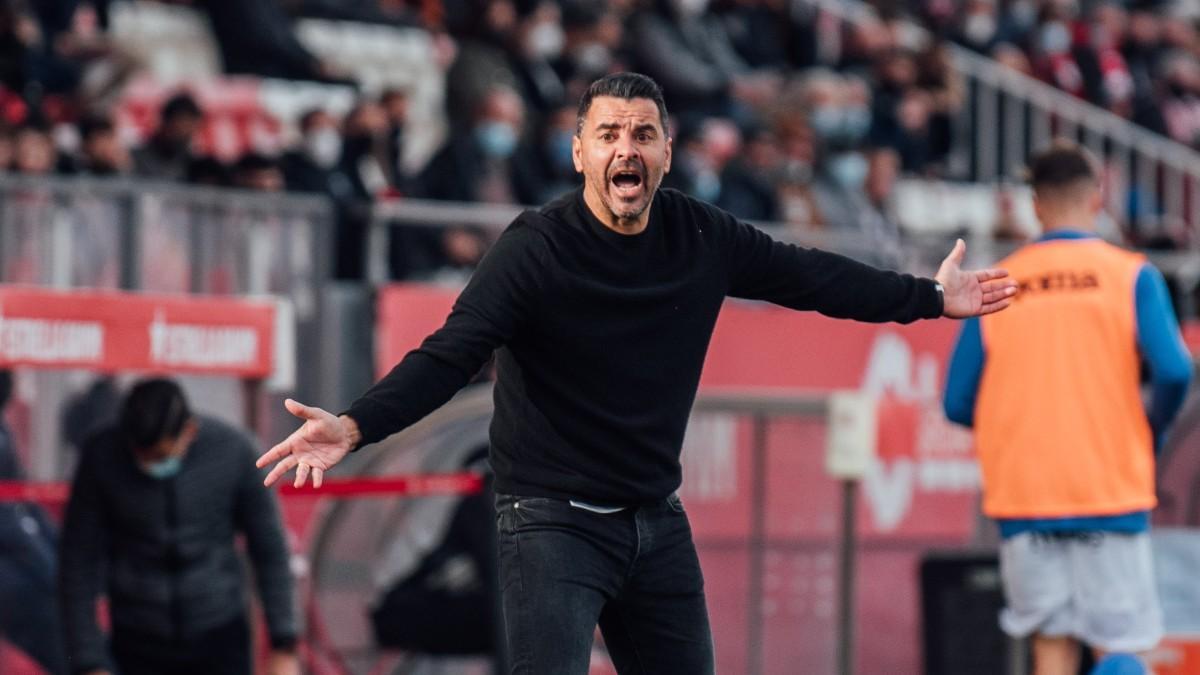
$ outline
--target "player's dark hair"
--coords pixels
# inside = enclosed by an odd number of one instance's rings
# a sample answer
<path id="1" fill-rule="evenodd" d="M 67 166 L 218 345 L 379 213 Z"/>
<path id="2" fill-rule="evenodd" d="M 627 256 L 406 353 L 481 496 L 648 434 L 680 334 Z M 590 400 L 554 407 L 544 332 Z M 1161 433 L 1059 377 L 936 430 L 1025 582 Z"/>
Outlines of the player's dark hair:
<path id="1" fill-rule="evenodd" d="M 1069 141 L 1059 140 L 1047 149 L 1039 153 L 1031 160 L 1028 171 L 1028 180 L 1036 193 L 1043 194 L 1073 188 L 1082 183 L 1096 183 L 1100 180 L 1097 164 L 1091 153 L 1077 144 Z"/>
<path id="2" fill-rule="evenodd" d="M 164 378 L 151 378 L 140 381 L 133 386 L 126 397 L 120 413 L 119 426 L 121 432 L 133 448 L 148 448 L 165 439 L 176 439 L 191 416 L 187 400 L 181 387 L 174 381 Z"/>

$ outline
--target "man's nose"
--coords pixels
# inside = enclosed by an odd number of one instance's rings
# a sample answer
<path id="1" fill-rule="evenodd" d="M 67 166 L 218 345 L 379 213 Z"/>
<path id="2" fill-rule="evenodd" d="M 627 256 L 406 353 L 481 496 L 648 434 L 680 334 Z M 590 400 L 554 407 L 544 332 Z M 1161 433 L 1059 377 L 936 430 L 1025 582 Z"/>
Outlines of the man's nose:
<path id="1" fill-rule="evenodd" d="M 637 160 L 641 157 L 637 146 L 631 137 L 623 136 L 616 142 L 616 155 L 618 159 L 629 161 Z"/>

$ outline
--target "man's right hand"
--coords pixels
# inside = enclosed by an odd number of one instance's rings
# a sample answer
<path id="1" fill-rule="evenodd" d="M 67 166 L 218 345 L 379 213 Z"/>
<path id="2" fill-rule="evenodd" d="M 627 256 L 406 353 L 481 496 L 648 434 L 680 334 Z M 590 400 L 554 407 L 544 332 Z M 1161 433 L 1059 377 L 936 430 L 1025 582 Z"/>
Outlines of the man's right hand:
<path id="1" fill-rule="evenodd" d="M 255 466 L 262 468 L 276 461 L 263 484 L 270 486 L 292 468 L 297 468 L 294 487 L 302 487 L 311 473 L 313 487 L 321 487 L 324 472 L 340 461 L 357 441 L 358 434 L 357 425 L 348 417 L 339 418 L 321 408 L 307 406 L 288 398 L 284 404 L 288 411 L 305 421 L 301 427 L 258 459 Z"/>

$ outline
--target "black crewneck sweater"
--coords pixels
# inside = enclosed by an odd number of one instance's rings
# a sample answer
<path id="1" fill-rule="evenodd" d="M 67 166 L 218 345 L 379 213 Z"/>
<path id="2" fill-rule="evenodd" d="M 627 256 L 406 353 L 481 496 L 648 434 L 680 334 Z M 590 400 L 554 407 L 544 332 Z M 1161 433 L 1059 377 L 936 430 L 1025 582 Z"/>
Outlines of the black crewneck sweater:
<path id="1" fill-rule="evenodd" d="M 932 280 L 878 270 L 836 254 L 780 243 L 715 207 L 667 188 L 655 195 L 647 228 L 635 236 L 609 230 L 588 210 L 580 189 L 535 212 L 525 212 L 508 227 L 481 263 L 443 324 L 345 412 L 357 422 L 366 445 L 411 425 L 450 399 L 497 350 L 495 413 L 489 430 L 496 492 L 586 500 L 597 504 L 636 504 L 665 497 L 678 488 L 681 480 L 680 449 L 714 324 L 725 296 L 765 300 L 795 309 L 872 322 L 904 322 L 940 316 L 943 306 Z"/>

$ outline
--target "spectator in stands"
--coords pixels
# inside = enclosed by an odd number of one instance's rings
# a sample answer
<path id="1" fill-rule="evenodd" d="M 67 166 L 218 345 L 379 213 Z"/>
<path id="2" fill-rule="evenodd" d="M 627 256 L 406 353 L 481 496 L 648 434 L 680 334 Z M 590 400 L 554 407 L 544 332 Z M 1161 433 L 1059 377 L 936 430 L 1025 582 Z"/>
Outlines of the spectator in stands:
<path id="1" fill-rule="evenodd" d="M 927 143 L 925 153 L 926 165 L 919 168 L 927 173 L 931 168 L 930 164 L 943 164 L 950 154 L 954 140 L 954 125 L 962 110 L 966 95 L 966 88 L 962 77 L 953 66 L 948 49 L 944 43 L 935 43 L 923 51 L 918 58 L 918 88 L 928 95 L 931 108 L 925 132 Z"/>
<path id="2" fill-rule="evenodd" d="M 781 217 L 778 190 L 775 182 L 778 178 L 781 159 L 775 136 L 766 127 L 755 127 L 749 131 L 741 153 L 730 159 L 722 173 L 719 205 L 732 214 L 743 219 L 765 222 L 777 222 Z"/>
<path id="3" fill-rule="evenodd" d="M 76 161 L 75 169 L 81 173 L 103 176 L 126 174 L 132 169 L 132 159 L 128 150 L 119 138 L 114 125 L 109 118 L 101 116 L 89 116 L 79 122 L 80 146 L 80 153 Z"/>
<path id="4" fill-rule="evenodd" d="M 205 155 L 194 157 L 188 162 L 186 170 L 186 183 L 214 187 L 228 187 L 232 183 L 230 167 L 220 160 L 211 156 Z"/>
<path id="5" fill-rule="evenodd" d="M 446 113 L 451 127 L 470 125 L 472 115 L 487 91 L 498 86 L 519 90 L 518 78 L 512 70 L 506 52 L 506 46 L 519 18 L 513 0 L 483 0 L 478 3 L 462 3 L 463 10 L 448 18 L 448 23 L 459 38 L 459 46 L 456 57 L 447 73 L 446 84 Z"/>
<path id="6" fill-rule="evenodd" d="M 352 81 L 336 68 L 324 62 L 302 45 L 294 32 L 290 19 L 283 11 L 278 0 L 197 0 L 207 10 L 221 54 L 225 72 L 232 74 L 246 74 L 285 79 L 304 80 L 352 85 Z"/>
<path id="7" fill-rule="evenodd" d="M 342 154 L 342 138 L 338 122 L 332 115 L 319 107 L 305 112 L 299 118 L 300 141 L 298 147 L 285 153 L 282 158 L 282 168 L 287 189 L 298 192 L 326 194 L 339 203 L 351 198 L 353 194 L 353 188 L 348 177 L 338 169 Z"/>
<path id="8" fill-rule="evenodd" d="M 995 46 L 991 53 L 991 57 L 998 63 L 1014 70 L 1024 75 L 1033 76 L 1033 68 L 1027 55 L 1021 48 L 1009 43 L 1000 43 Z"/>
<path id="9" fill-rule="evenodd" d="M 572 140 L 575 134 L 576 116 L 575 106 L 562 106 L 550 114 L 542 128 L 520 147 L 514 159 L 514 170 L 515 182 L 525 186 L 521 191 L 528 196 L 530 204 L 543 204 L 579 185 L 579 175 L 574 171 L 572 148 Z"/>
<path id="10" fill-rule="evenodd" d="M 277 160 L 262 154 L 254 152 L 250 152 L 243 155 L 233 166 L 233 174 L 234 186 L 246 189 L 263 192 L 282 192 L 285 188 L 285 182 L 283 173 Z"/>
<path id="11" fill-rule="evenodd" d="M 956 29 L 955 39 L 971 49 L 982 54 L 988 54 L 999 43 L 1007 38 L 1002 31 L 1002 26 L 997 8 L 996 0 L 967 0 L 962 10 L 962 17 Z"/>
<path id="12" fill-rule="evenodd" d="M 517 92 L 509 88 L 497 86 L 486 92 L 476 108 L 472 119 L 466 128 L 458 130 L 435 156 L 417 180 L 416 196 L 433 199 L 456 201 L 502 203 L 531 203 L 538 195 L 528 193 L 515 183 L 512 159 L 523 135 L 525 118 L 525 106 Z"/>
<path id="13" fill-rule="evenodd" d="M 930 92 L 917 86 L 920 75 L 915 53 L 898 49 L 886 53 L 877 63 L 876 87 L 871 118 L 871 139 L 874 144 L 894 148 L 899 154 L 906 171 L 922 171 L 930 160 L 929 135 L 930 121 L 934 112 L 934 102 Z"/>
<path id="14" fill-rule="evenodd" d="M 30 122 L 22 125 L 15 131 L 14 142 L 13 172 L 32 175 L 43 175 L 55 172 L 59 167 L 58 154 L 49 130 L 39 124 Z"/>
<path id="15" fill-rule="evenodd" d="M 821 162 L 813 184 L 813 191 L 823 224 L 829 229 L 854 235 L 854 240 L 869 242 L 868 248 L 858 257 L 877 266 L 895 268 L 899 263 L 900 243 L 898 227 L 886 213 L 886 200 L 894 183 L 894 169 L 889 163 L 898 160 L 898 155 L 890 148 L 884 150 L 874 162 L 866 149 L 840 149 L 825 156 Z M 867 186 L 874 164 L 876 186 L 872 194 L 868 193 Z M 878 204 L 873 201 L 873 197 L 879 200 Z"/>
<path id="16" fill-rule="evenodd" d="M 160 110 L 158 128 L 147 142 L 133 152 L 134 170 L 138 175 L 154 179 L 184 181 L 188 176 L 189 166 L 193 160 L 193 145 L 203 123 L 203 110 L 192 96 L 186 93 L 178 93 L 166 100 Z"/>
<path id="17" fill-rule="evenodd" d="M 632 20 L 630 37 L 636 66 L 661 83 L 668 102 L 685 125 L 699 122 L 699 118 L 710 116 L 730 117 L 740 122 L 751 122 L 753 115 L 747 107 L 765 104 L 777 90 L 778 79 L 766 73 L 752 70 L 736 52 L 720 19 L 706 12 L 708 0 L 655 0 L 649 8 L 638 13 Z"/>
<path id="18" fill-rule="evenodd" d="M 1120 47 L 1132 80 L 1133 95 L 1131 119 L 1136 123 L 1159 134 L 1168 135 L 1160 104 L 1162 89 L 1159 79 L 1169 52 L 1161 40 L 1162 33 L 1161 22 L 1155 11 L 1146 7 L 1135 6 L 1130 9 L 1125 38 Z"/>
<path id="19" fill-rule="evenodd" d="M 1160 108 L 1165 130 L 1170 138 L 1184 144 L 1194 146 L 1200 143 L 1200 61 L 1192 53 L 1176 52 L 1166 58 L 1163 63 L 1162 85 L 1163 93 L 1160 99 Z"/>
<path id="20" fill-rule="evenodd" d="M 381 94 L 379 102 L 386 116 L 388 127 L 385 145 L 386 167 L 389 184 L 402 195 L 410 192 L 412 179 L 405 160 L 405 133 L 409 118 L 409 95 L 404 89 L 388 89 Z"/>
<path id="21" fill-rule="evenodd" d="M 811 112 L 814 104 L 811 99 L 814 75 L 810 75 L 806 80 L 794 84 L 783 91 L 770 113 L 771 132 L 769 137 L 778 143 L 779 154 L 772 172 L 772 180 L 779 198 L 779 216 L 786 223 L 806 227 L 823 225 L 812 187 L 819 138 L 813 128 Z M 763 161 L 771 162 L 770 151 L 764 153 Z M 829 73 L 819 70 L 815 73 Z"/>
<path id="22" fill-rule="evenodd" d="M 750 68 L 772 70 L 785 68 L 790 62 L 789 45 L 793 23 L 790 19 L 791 10 L 782 8 L 784 4 L 768 0 L 731 0 L 726 2 L 718 2 L 714 10 L 720 18 L 731 43 L 737 53 Z"/>
<path id="23" fill-rule="evenodd" d="M 567 96 L 570 101 L 576 100 L 588 83 L 596 78 L 615 70 L 622 70 L 622 46 L 624 34 L 623 17 L 607 4 L 585 0 L 563 0 L 561 7 L 565 41 L 563 57 L 557 61 L 556 67 L 566 78 L 568 89 Z"/>
<path id="24" fill-rule="evenodd" d="M 565 38 L 559 6 L 550 0 L 541 0 L 536 2 L 515 3 L 518 9 L 518 19 L 508 44 L 508 52 L 510 67 L 517 79 L 519 91 L 531 111 L 537 114 L 546 113 L 563 104 L 567 99 L 566 84 L 553 64 L 562 56 L 565 43 Z"/>
<path id="25" fill-rule="evenodd" d="M 94 110 L 112 106 L 122 87 L 140 65 L 124 46 L 113 41 L 102 30 L 102 21 L 106 21 L 108 0 L 84 3 L 79 0 L 38 0 L 32 3 L 32 9 L 39 22 L 41 41 L 31 72 L 45 93 L 64 95 L 68 101 L 75 99 L 82 110 Z"/>
<path id="26" fill-rule="evenodd" d="M 1081 98 L 1085 96 L 1083 75 L 1072 51 L 1074 40 L 1070 15 L 1064 10 L 1056 5 L 1049 5 L 1044 9 L 1042 21 L 1036 30 L 1033 64 L 1038 77 L 1066 92 Z"/>
<path id="27" fill-rule="evenodd" d="M 68 671 L 63 651 L 61 631 L 54 608 L 57 531 L 40 506 L 30 502 L 0 502 L 0 635 L 23 651 L 51 675 L 66 675 Z M 19 481 L 25 479 L 12 433 L 0 420 L 0 481 Z M 11 399 L 13 379 L 11 371 L 3 370 L 0 374 L 0 413 Z"/>
<path id="28" fill-rule="evenodd" d="M 389 123 L 387 113 L 377 101 L 363 98 L 346 115 L 343 122 L 342 154 L 339 163 L 340 170 L 350 179 L 356 198 L 366 201 L 385 195 L 389 191 L 388 151 Z"/>
<path id="29" fill-rule="evenodd" d="M 254 443 L 240 431 L 211 417 L 192 414 L 180 385 L 164 378 L 137 382 L 124 399 L 118 423 L 95 434 L 85 444 L 74 480 L 63 526 L 60 589 L 69 663 L 73 672 L 139 674 L 251 674 L 252 656 L 243 574 L 236 547 L 236 535 L 244 533 L 266 619 L 272 651 L 268 675 L 296 675 L 300 671 L 294 649 L 298 631 L 292 575 L 278 507 L 273 495 L 261 486 L 262 475 L 253 468 Z M 96 602 L 101 594 L 108 595 L 112 629 L 107 641 L 97 622 Z"/>
<path id="30" fill-rule="evenodd" d="M 1133 109 L 1134 86 L 1132 76 L 1119 47 L 1124 38 L 1128 16 L 1121 6 L 1110 1 L 1099 3 L 1091 9 L 1087 24 L 1079 29 L 1086 34 L 1086 39 L 1079 42 L 1072 51 L 1082 74 L 1085 97 L 1088 101 L 1124 117 L 1131 117 Z"/>

